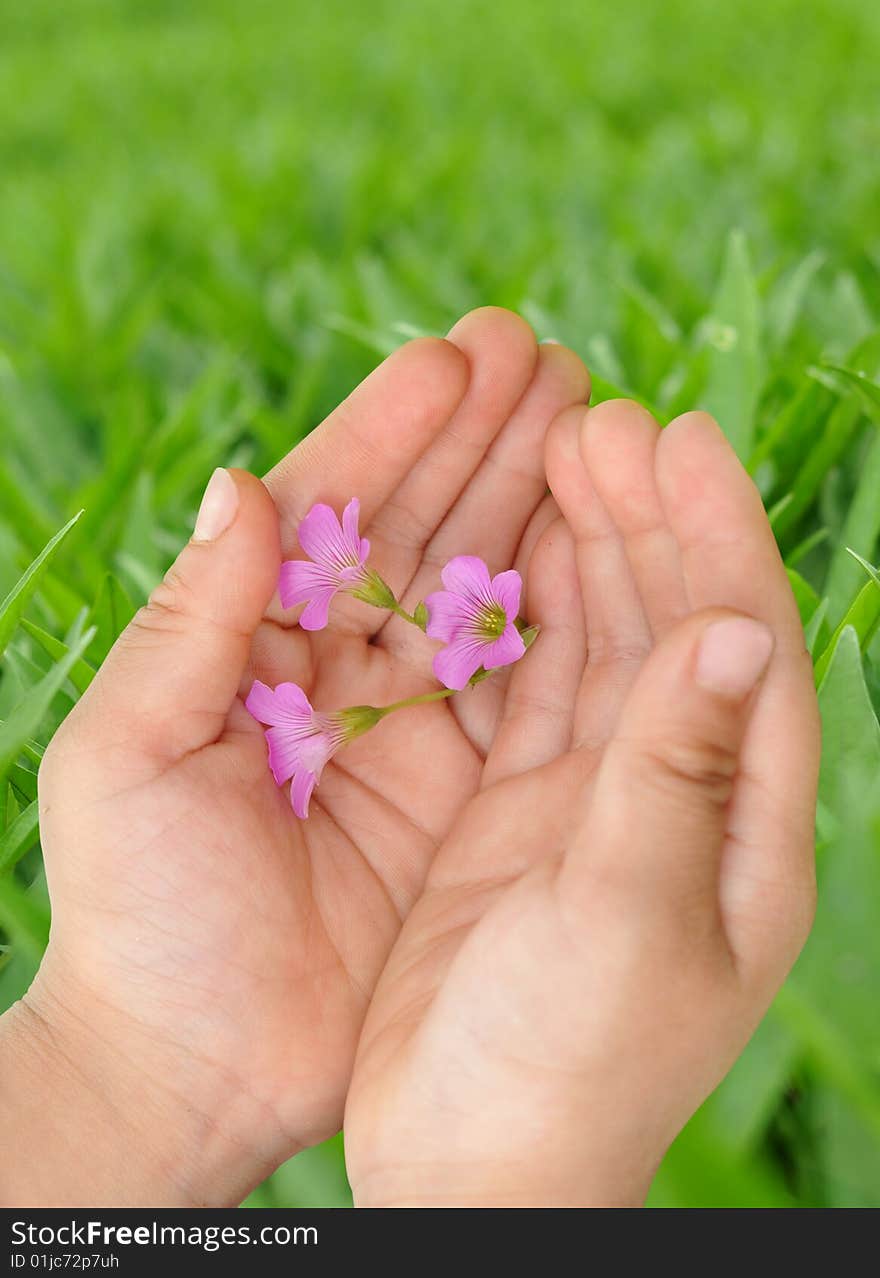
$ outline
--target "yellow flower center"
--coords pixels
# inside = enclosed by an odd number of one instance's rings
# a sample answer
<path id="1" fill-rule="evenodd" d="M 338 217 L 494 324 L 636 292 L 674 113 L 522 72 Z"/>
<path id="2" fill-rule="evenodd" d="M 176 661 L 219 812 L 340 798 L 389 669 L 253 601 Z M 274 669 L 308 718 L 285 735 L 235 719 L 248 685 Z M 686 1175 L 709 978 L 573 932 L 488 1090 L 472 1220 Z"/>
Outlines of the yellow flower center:
<path id="1" fill-rule="evenodd" d="M 498 604 L 485 607 L 481 612 L 478 620 L 477 629 L 480 637 L 488 641 L 494 641 L 503 634 L 507 624 L 506 611 Z"/>

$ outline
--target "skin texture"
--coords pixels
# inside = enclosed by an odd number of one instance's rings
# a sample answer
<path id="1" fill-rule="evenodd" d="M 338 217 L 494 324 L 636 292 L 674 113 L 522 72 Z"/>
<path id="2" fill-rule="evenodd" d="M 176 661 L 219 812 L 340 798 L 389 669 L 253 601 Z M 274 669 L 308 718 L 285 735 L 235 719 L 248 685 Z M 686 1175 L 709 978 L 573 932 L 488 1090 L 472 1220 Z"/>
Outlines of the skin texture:
<path id="1" fill-rule="evenodd" d="M 519 317 L 490 308 L 467 315 L 445 340 L 419 339 L 395 353 L 265 479 L 235 472 L 238 513 L 216 541 L 190 543 L 53 741 L 40 774 L 42 831 L 54 915 L 49 951 L 30 995 L 2 1021 L 0 1116 L 23 1152 L 4 1202 L 234 1203 L 281 1160 L 345 1125 L 349 1167 L 358 1202 L 637 1202 L 668 1142 L 740 1051 L 805 938 L 812 912 L 812 820 L 818 752 L 815 697 L 796 611 L 758 495 L 709 418 L 691 413 L 661 434 L 639 407 L 621 402 L 585 411 L 589 378 L 570 350 L 537 344 Z M 481 555 L 493 574 L 514 565 L 527 576 L 526 615 L 544 630 L 521 664 L 452 699 L 393 716 L 330 762 L 303 824 L 268 775 L 263 734 L 241 705 L 253 680 L 299 682 L 317 707 L 383 703 L 431 690 L 434 644 L 401 620 L 349 599 L 334 599 L 329 630 L 307 635 L 273 597 L 280 559 L 296 552 L 296 524 L 319 499 L 338 509 L 357 494 L 372 563 L 411 612 L 454 554 Z M 758 692 L 733 701 L 694 692 L 695 649 L 704 630 L 732 610 L 762 619 L 776 644 Z"/>

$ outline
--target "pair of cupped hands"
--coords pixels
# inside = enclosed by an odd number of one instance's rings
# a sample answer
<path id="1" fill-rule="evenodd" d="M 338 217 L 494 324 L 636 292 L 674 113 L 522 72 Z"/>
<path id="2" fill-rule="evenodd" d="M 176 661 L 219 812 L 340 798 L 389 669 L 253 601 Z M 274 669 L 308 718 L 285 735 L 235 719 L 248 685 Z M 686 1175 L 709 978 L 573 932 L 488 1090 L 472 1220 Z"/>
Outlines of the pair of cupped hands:
<path id="1" fill-rule="evenodd" d="M 666 1147 L 742 1050 L 802 945 L 814 913 L 813 816 L 819 747 L 817 708 L 799 617 L 760 498 L 718 427 L 705 413 L 688 413 L 663 429 L 636 403 L 614 400 L 588 410 L 589 376 L 574 352 L 542 343 L 517 315 L 487 307 L 465 316 L 445 339 L 416 339 L 393 354 L 263 480 L 231 471 L 214 490 L 190 542 L 51 743 L 40 774 L 42 832 L 53 911 L 50 946 L 32 989 L 10 1015 L 21 1110 L 36 1139 L 12 1192 L 33 1203 L 234 1204 L 284 1159 L 344 1127 L 348 1170 L 357 1204 L 634 1204 L 642 1201 Z M 268 773 L 264 735 L 242 704 L 254 680 L 298 683 L 318 708 L 387 703 L 434 689 L 431 642 L 401 619 L 340 595 L 325 631 L 306 633 L 276 600 L 280 561 L 297 554 L 296 525 L 317 500 L 339 510 L 356 495 L 374 566 L 409 611 L 439 584 L 439 568 L 457 553 L 483 557 L 493 574 L 515 566 L 525 579 L 522 613 L 541 635 L 522 661 L 452 698 L 395 715 L 330 761 L 304 823 Z"/>

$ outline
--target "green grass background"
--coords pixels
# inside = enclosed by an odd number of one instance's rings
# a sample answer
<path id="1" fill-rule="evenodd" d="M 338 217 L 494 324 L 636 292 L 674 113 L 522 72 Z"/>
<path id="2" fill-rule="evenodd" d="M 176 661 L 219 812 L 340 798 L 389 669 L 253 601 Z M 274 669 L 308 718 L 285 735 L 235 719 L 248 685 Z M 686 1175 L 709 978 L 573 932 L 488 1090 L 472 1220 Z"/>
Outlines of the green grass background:
<path id="1" fill-rule="evenodd" d="M 870 0 L 620 0 L 583 3 L 295 0 L 0 0 L 0 596 L 12 591 L 0 616 L 0 922 L 0 1007 L 25 989 L 45 939 L 48 918 L 33 799 L 40 749 L 189 531 L 204 481 L 217 463 L 267 469 L 387 352 L 414 332 L 442 332 L 465 309 L 488 301 L 521 310 L 541 336 L 566 340 L 591 363 L 599 399 L 622 390 L 643 397 L 663 419 L 694 405 L 715 411 L 761 488 L 790 568 L 816 663 L 826 733 L 817 833 L 822 903 L 807 951 L 740 1063 L 671 1149 L 651 1195 L 654 1205 L 880 1206 L 880 645 L 880 588 L 846 548 L 876 564 L 880 529 L 880 169 L 880 7 Z M 251 1198 L 254 1205 L 333 1205 L 349 1201 L 338 1140 L 290 1162 Z M 18 591 L 17 578 L 80 506 L 86 513 Z"/>

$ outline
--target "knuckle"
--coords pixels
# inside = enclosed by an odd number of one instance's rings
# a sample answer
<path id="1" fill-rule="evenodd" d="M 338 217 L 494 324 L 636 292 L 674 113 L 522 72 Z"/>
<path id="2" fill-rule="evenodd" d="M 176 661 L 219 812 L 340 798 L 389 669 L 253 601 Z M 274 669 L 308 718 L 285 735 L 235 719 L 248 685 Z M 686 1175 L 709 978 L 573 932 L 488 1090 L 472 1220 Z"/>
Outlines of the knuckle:
<path id="1" fill-rule="evenodd" d="M 190 611 L 189 606 L 192 600 L 193 592 L 187 578 L 175 564 L 170 567 L 163 579 L 152 592 L 147 606 L 162 612 L 167 612 L 173 616 L 184 615 Z"/>
<path id="2" fill-rule="evenodd" d="M 724 744 L 705 739 L 669 737 L 660 742 L 648 743 L 642 747 L 644 769 L 653 786 L 665 792 L 676 793 L 683 789 L 699 792 L 702 801 L 720 809 L 725 808 L 730 801 L 738 764 L 737 754 Z"/>
<path id="3" fill-rule="evenodd" d="M 636 641 L 624 641 L 612 636 L 599 634 L 593 637 L 590 642 L 588 654 L 588 664 L 593 667 L 609 667 L 614 666 L 638 668 L 643 664 L 650 652 L 650 645 Z"/>
<path id="4" fill-rule="evenodd" d="M 130 631 L 137 635 L 147 636 L 177 634 L 190 623 L 190 591 L 184 579 L 173 567 L 153 591 L 146 605 L 139 609 L 129 626 Z"/>

